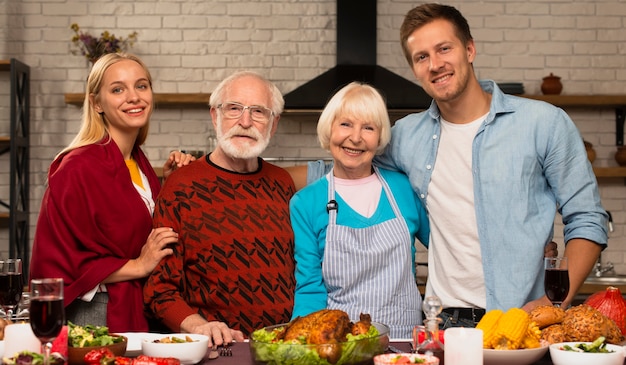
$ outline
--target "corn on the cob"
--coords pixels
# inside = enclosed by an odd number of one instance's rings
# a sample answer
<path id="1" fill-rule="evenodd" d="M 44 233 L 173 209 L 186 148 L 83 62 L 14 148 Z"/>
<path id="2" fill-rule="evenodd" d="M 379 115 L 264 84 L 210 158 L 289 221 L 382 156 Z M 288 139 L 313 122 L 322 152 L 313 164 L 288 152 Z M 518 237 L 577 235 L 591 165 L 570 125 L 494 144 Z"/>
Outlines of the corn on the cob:
<path id="1" fill-rule="evenodd" d="M 495 338 L 496 334 L 496 330 L 500 319 L 504 313 L 503 311 L 498 309 L 494 309 L 486 313 L 479 322 L 476 326 L 477 329 L 483 330 L 483 348 L 492 348 L 492 344 Z"/>
<path id="2" fill-rule="evenodd" d="M 522 344 L 522 348 L 536 348 L 540 347 L 541 330 L 539 328 L 536 322 L 530 321 L 527 332 Z"/>
<path id="3" fill-rule="evenodd" d="M 511 308 L 501 316 L 496 329 L 496 335 L 492 342 L 493 349 L 517 349 L 521 347 L 523 340 L 527 333 L 530 321 L 528 313 L 519 308 Z"/>

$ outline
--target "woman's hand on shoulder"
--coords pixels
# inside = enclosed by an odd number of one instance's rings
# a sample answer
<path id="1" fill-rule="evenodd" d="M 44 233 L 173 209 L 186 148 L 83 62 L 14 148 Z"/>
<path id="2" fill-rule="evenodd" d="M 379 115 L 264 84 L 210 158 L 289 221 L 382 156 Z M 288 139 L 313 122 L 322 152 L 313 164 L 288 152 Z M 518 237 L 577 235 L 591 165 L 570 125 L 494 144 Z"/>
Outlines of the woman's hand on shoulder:
<path id="1" fill-rule="evenodd" d="M 167 246 L 170 244 L 178 242 L 178 233 L 171 228 L 167 227 L 159 227 L 152 230 L 146 241 L 146 242 L 142 248 L 140 255 L 136 260 L 145 273 L 145 276 L 149 275 L 159 262 L 166 256 L 173 254 L 173 249 Z"/>
<path id="2" fill-rule="evenodd" d="M 185 153 L 180 151 L 171 151 L 169 157 L 165 162 L 163 168 L 163 177 L 166 178 L 174 171 L 178 168 L 185 166 L 192 162 L 196 160 L 196 158 L 190 154 Z"/>
<path id="3" fill-rule="evenodd" d="M 168 227 L 160 227 L 152 230 L 141 250 L 140 256 L 135 259 L 128 260 L 121 268 L 114 272 L 105 279 L 102 283 L 111 283 L 139 279 L 148 276 L 162 259 L 167 256 L 173 254 L 173 249 L 167 245 L 178 242 L 178 234 Z"/>

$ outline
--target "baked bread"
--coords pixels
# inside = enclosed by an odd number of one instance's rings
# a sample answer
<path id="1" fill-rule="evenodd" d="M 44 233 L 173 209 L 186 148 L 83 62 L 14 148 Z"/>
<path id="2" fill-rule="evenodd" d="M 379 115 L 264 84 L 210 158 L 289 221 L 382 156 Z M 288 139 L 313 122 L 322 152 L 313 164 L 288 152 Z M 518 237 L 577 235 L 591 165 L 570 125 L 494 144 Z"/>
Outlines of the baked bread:
<path id="1" fill-rule="evenodd" d="M 585 304 L 569 308 L 566 312 L 566 315 L 562 323 L 565 334 L 568 341 L 579 341 L 588 342 L 596 340 L 599 336 L 604 336 L 607 342 L 613 344 L 620 344 L 624 339 L 622 333 L 613 320 L 610 319 L 594 308 Z"/>
<path id="2" fill-rule="evenodd" d="M 546 305 L 537 307 L 530 312 L 530 320 L 535 322 L 540 329 L 542 329 L 552 325 L 561 323 L 566 315 L 565 311 L 562 308 L 548 305 Z"/>
<path id="3" fill-rule="evenodd" d="M 562 325 L 560 324 L 553 324 L 541 330 L 541 339 L 546 341 L 551 344 L 555 343 L 568 342 Z"/>

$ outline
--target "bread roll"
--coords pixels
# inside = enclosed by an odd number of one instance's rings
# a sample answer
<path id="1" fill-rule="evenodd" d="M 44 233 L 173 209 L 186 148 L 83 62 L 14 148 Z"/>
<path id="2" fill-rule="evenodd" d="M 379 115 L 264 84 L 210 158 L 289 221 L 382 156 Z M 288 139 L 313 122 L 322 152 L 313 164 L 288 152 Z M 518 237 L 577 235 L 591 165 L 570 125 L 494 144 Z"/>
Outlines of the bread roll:
<path id="1" fill-rule="evenodd" d="M 554 324 L 542 329 L 541 339 L 546 341 L 551 344 L 556 343 L 567 342 L 567 340 L 563 326 L 560 324 Z"/>
<path id="2" fill-rule="evenodd" d="M 540 329 L 542 329 L 551 325 L 560 323 L 564 320 L 565 316 L 565 312 L 562 308 L 548 305 L 537 307 L 530 312 L 530 319 L 535 322 Z"/>

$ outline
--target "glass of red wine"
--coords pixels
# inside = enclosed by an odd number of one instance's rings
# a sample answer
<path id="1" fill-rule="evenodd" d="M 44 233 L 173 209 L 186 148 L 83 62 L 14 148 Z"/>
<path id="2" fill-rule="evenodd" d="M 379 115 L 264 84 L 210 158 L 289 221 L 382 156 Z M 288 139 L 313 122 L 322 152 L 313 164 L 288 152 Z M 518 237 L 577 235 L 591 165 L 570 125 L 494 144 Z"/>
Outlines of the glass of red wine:
<path id="1" fill-rule="evenodd" d="M 560 307 L 562 303 L 566 298 L 569 292 L 570 283 L 569 281 L 567 257 L 545 257 L 544 262 L 545 275 L 544 279 L 545 293 L 548 298 L 556 307 Z"/>
<path id="2" fill-rule="evenodd" d="M 63 279 L 59 278 L 45 278 L 43 279 L 33 279 L 30 283 L 30 303 L 29 307 L 31 328 L 36 337 L 41 341 L 44 354 L 44 365 L 49 365 L 50 355 L 53 341 L 60 333 L 65 321 L 65 315 L 63 299 Z"/>
<path id="3" fill-rule="evenodd" d="M 8 259 L 0 261 L 0 304 L 5 313 L 7 319 L 12 321 L 15 310 L 21 299 L 24 286 L 22 276 L 22 259 Z"/>

